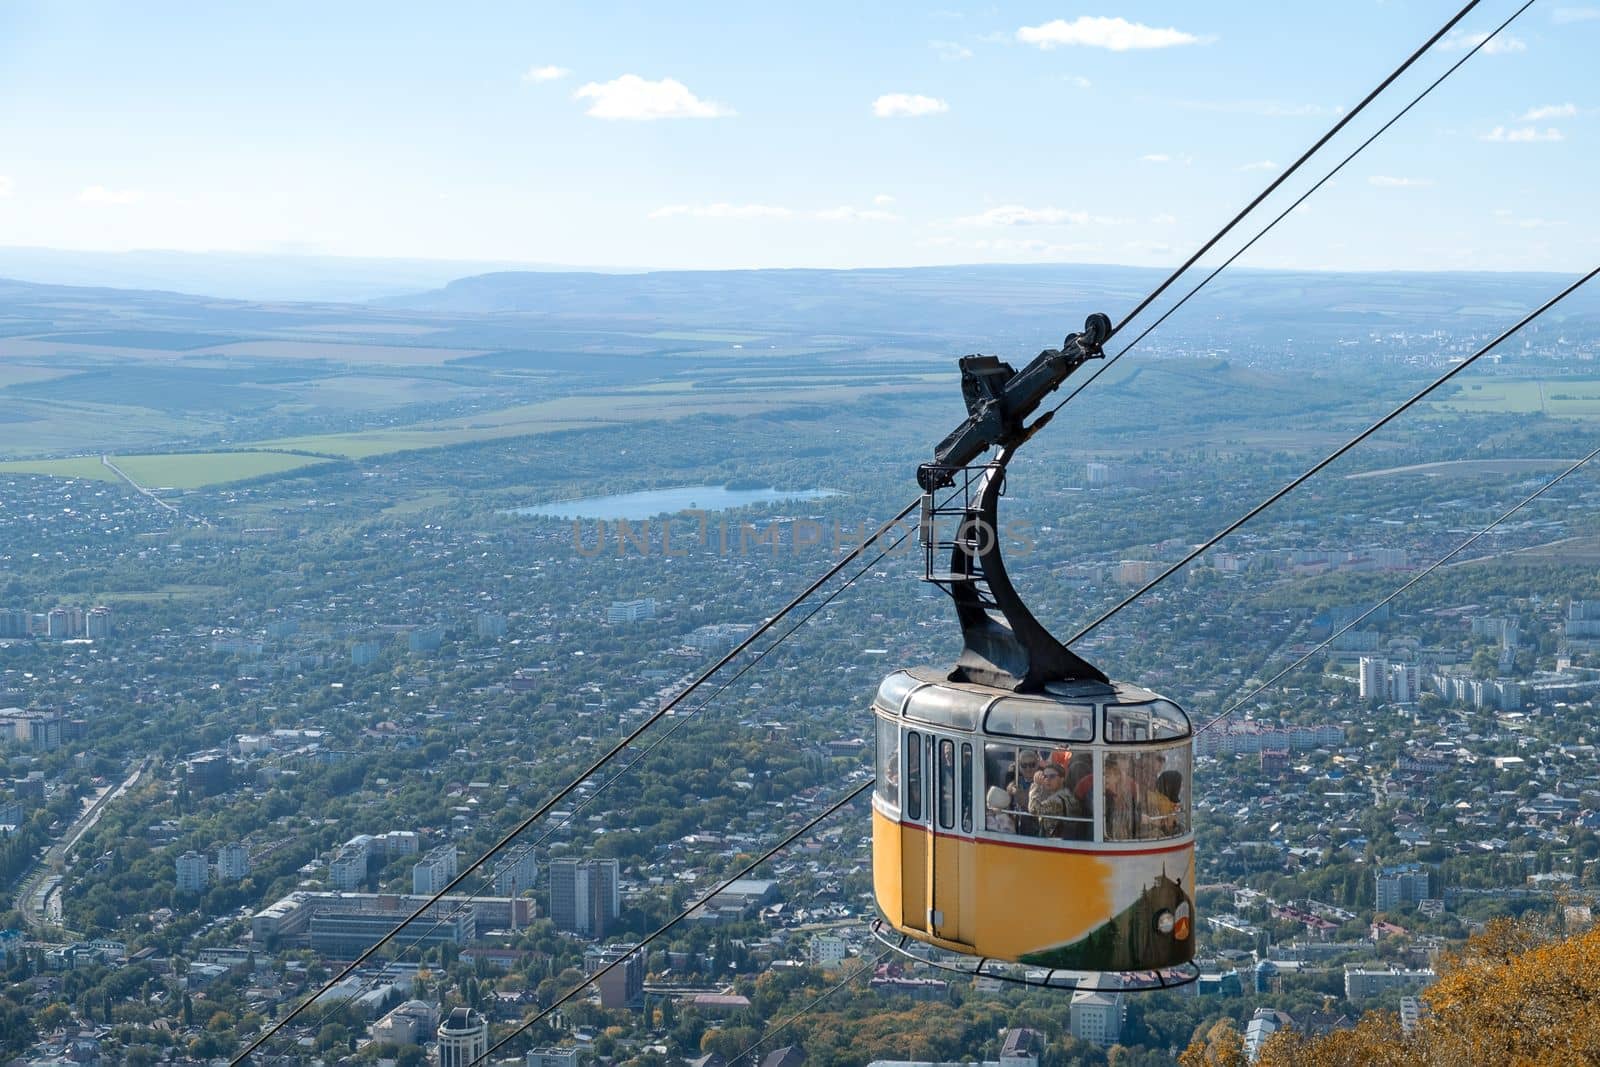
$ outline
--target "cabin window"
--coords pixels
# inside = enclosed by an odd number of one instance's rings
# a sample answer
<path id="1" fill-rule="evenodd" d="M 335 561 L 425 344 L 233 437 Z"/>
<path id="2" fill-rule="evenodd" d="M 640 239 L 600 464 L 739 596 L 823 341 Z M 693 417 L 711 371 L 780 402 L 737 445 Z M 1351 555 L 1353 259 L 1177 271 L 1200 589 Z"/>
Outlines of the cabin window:
<path id="1" fill-rule="evenodd" d="M 1041 748 L 1037 746 L 991 743 L 985 744 L 985 826 L 988 831 L 1015 836 L 1081 841 L 1092 839 L 1093 753 L 1087 747 L 1075 753 L 1067 747 Z"/>
<path id="2" fill-rule="evenodd" d="M 1160 751 L 1113 752 L 1105 754 L 1100 806 L 1104 814 L 1104 839 L 1108 841 L 1139 841 L 1168 839 L 1186 834 L 1190 824 L 1190 762 L 1187 747 L 1175 747 Z"/>
<path id="3" fill-rule="evenodd" d="M 1190 723 L 1184 712 L 1171 701 L 1159 699 L 1135 704 L 1107 704 L 1104 710 L 1104 737 L 1109 742 L 1142 742 L 1168 740 L 1186 736 L 1191 733 Z"/>
<path id="4" fill-rule="evenodd" d="M 899 729 L 895 720 L 881 716 L 876 716 L 876 776 L 875 791 L 882 800 L 893 807 L 899 807 L 900 761 L 898 751 Z"/>
<path id="5" fill-rule="evenodd" d="M 988 733 L 1049 741 L 1087 742 L 1093 739 L 1094 706 L 1086 704 L 1080 705 L 1020 697 L 1005 697 L 995 701 L 987 714 L 985 728 Z"/>
<path id="6" fill-rule="evenodd" d="M 905 810 L 906 817 L 912 821 L 921 821 L 923 817 L 922 735 L 915 731 L 907 731 L 904 751 L 906 791 Z"/>
<path id="7" fill-rule="evenodd" d="M 904 708 L 904 715 L 908 718 L 965 731 L 976 730 L 982 709 L 988 698 L 975 693 L 937 685 L 926 685 L 912 693 Z"/>
<path id="8" fill-rule="evenodd" d="M 969 835 L 973 830 L 973 746 L 969 743 L 962 743 L 961 751 L 961 830 Z"/>
<path id="9" fill-rule="evenodd" d="M 956 785 L 955 744 L 952 740 L 944 739 L 939 741 L 938 774 L 939 779 L 938 810 L 938 823 L 940 828 L 948 830 L 954 828 L 954 816 Z"/>

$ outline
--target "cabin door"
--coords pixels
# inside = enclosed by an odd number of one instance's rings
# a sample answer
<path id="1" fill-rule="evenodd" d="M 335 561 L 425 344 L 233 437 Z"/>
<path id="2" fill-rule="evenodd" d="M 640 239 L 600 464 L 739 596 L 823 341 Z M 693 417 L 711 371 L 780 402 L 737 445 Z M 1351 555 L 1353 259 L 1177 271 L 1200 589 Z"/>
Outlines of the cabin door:
<path id="1" fill-rule="evenodd" d="M 905 793 L 901 809 L 902 925 L 909 929 L 928 932 L 931 904 L 933 833 L 933 810 L 936 802 L 933 775 L 934 737 L 922 731 L 907 728 L 902 734 L 903 776 Z"/>
<path id="2" fill-rule="evenodd" d="M 971 862 L 974 817 L 973 748 L 972 743 L 939 737 L 931 747 L 930 753 L 936 797 L 932 803 L 929 860 L 930 905 L 929 910 L 930 932 L 943 940 L 965 944 L 970 935 L 962 920 L 964 875 L 971 876 L 962 866 Z"/>

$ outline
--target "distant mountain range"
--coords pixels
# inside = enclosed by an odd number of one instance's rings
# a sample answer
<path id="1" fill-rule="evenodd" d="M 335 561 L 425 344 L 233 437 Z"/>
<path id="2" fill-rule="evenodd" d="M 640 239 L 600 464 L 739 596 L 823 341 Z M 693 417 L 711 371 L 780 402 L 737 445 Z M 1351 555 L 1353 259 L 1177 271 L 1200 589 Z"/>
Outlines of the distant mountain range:
<path id="1" fill-rule="evenodd" d="M 0 246 L 0 277 L 71 286 L 168 291 L 219 298 L 264 301 L 361 302 L 394 295 L 430 290 L 462 276 L 513 267 L 519 270 L 570 269 L 551 264 L 339 257 L 312 254 L 148 251 L 105 252 Z"/>
<path id="2" fill-rule="evenodd" d="M 942 351 L 957 336 L 976 344 L 1013 344 L 1019 349 L 1053 342 L 1095 310 L 1119 318 L 1165 278 L 1167 271 L 1118 265 L 990 265 L 844 270 L 810 269 L 613 273 L 551 269 L 458 274 L 484 265 L 447 261 L 340 259 L 331 257 L 140 252 L 114 255 L 0 247 L 0 299 L 14 320 L 2 333 L 28 333 L 64 318 L 46 306 L 51 300 L 85 305 L 78 324 L 91 327 L 95 307 L 125 295 L 190 327 L 233 330 L 269 328 L 314 306 L 343 306 L 356 321 L 443 320 L 471 346 L 505 347 L 529 331 L 629 333 L 642 339 L 684 331 L 825 337 L 839 334 L 936 339 Z M 1389 331 L 1495 332 L 1512 323 L 1572 281 L 1564 275 L 1519 273 L 1334 273 L 1233 269 L 1223 274 L 1160 332 L 1164 342 L 1224 348 L 1233 340 L 1290 338 L 1311 343 Z M 1572 322 L 1600 328 L 1600 284 L 1569 299 L 1538 326 L 1545 331 Z M 1156 307 L 1165 308 L 1202 277 L 1198 271 L 1176 284 Z"/>
<path id="3" fill-rule="evenodd" d="M 892 330 L 897 333 L 979 334 L 994 330 L 996 321 L 1046 337 L 1073 326 L 1087 311 L 1104 310 L 1116 319 L 1164 279 L 1165 271 L 1118 266 L 1042 265 L 1038 266 L 972 266 L 850 270 L 776 270 L 655 272 L 628 274 L 499 272 L 458 279 L 435 291 L 376 300 L 380 306 L 430 312 L 553 316 L 568 320 L 638 321 L 815 332 Z M 1274 335 L 1303 330 L 1310 334 L 1357 329 L 1501 328 L 1555 293 L 1572 279 L 1554 274 L 1281 272 L 1234 269 L 1224 274 L 1172 321 L 1177 333 L 1191 335 L 1243 331 Z M 1600 320 L 1600 296 L 1580 293 L 1548 321 Z M 1175 286 L 1164 300 L 1174 300 L 1203 276 L 1198 273 Z"/>

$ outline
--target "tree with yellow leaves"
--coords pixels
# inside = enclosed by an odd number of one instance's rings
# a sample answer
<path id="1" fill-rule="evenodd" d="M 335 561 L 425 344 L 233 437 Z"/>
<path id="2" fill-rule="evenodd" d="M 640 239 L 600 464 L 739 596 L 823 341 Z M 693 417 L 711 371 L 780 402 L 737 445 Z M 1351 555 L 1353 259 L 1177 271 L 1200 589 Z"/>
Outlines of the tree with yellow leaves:
<path id="1" fill-rule="evenodd" d="M 1224 1018 L 1209 1028 L 1203 1036 L 1197 1034 L 1195 1039 L 1179 1058 L 1180 1067 L 1248 1067 L 1249 1062 L 1244 1052 L 1242 1038 L 1231 1019 Z"/>
<path id="2" fill-rule="evenodd" d="M 1600 1063 L 1600 926 L 1564 940 L 1538 922 L 1497 920 L 1456 953 L 1441 959 L 1439 980 L 1420 995 L 1425 1011 L 1413 1033 L 1405 1034 L 1393 1012 L 1368 1012 L 1354 1028 L 1313 1038 L 1287 1029 L 1276 1033 L 1262 1047 L 1256 1067 L 1533 1067 L 1537 1065 Z M 1190 1045 L 1179 1059 L 1183 1067 L 1233 1067 L 1244 1059 L 1230 1060 L 1237 1034 L 1226 1019 Z"/>

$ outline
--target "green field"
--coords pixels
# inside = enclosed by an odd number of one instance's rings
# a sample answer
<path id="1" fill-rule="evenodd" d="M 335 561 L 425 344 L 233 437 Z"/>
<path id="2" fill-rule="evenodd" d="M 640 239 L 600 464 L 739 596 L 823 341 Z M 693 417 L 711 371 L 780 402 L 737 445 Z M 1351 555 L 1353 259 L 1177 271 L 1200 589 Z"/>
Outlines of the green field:
<path id="1" fill-rule="evenodd" d="M 466 417 L 418 423 L 410 427 L 275 439 L 258 443 L 263 447 L 288 449 L 356 459 L 395 452 L 466 444 L 517 436 L 545 434 L 578 429 L 590 429 L 644 421 L 666 421 L 706 414 L 745 416 L 805 404 L 841 402 L 874 393 L 892 393 L 900 398 L 927 387 L 919 383 L 850 388 L 836 385 L 807 386 L 785 389 L 706 390 L 648 387 L 623 393 L 576 397 L 520 405 Z"/>
<path id="2" fill-rule="evenodd" d="M 1438 408 L 1466 413 L 1522 413 L 1543 412 L 1554 417 L 1577 418 L 1600 415 L 1600 379 L 1555 378 L 1542 380 L 1508 378 L 1460 386 L 1452 395 L 1435 403 Z"/>
<path id="3" fill-rule="evenodd" d="M 503 438 L 611 425 L 604 422 L 548 422 L 455 428 L 418 426 L 419 427 L 285 438 L 262 443 L 270 447 L 300 450 L 355 460 L 397 452 L 462 445 Z"/>
<path id="4" fill-rule="evenodd" d="M 143 487 L 186 489 L 221 484 L 293 470 L 324 462 L 322 458 L 269 452 L 235 452 L 187 453 L 112 456 L 113 462 Z M 76 457 L 64 459 L 0 462 L 0 472 L 42 474 L 65 478 L 81 478 L 115 482 L 121 480 L 96 457 Z"/>
<path id="5" fill-rule="evenodd" d="M 0 462 L 0 474 L 43 474 L 56 477 L 108 481 L 119 481 L 115 474 L 102 465 L 98 456 L 45 460 L 31 460 Z"/>

